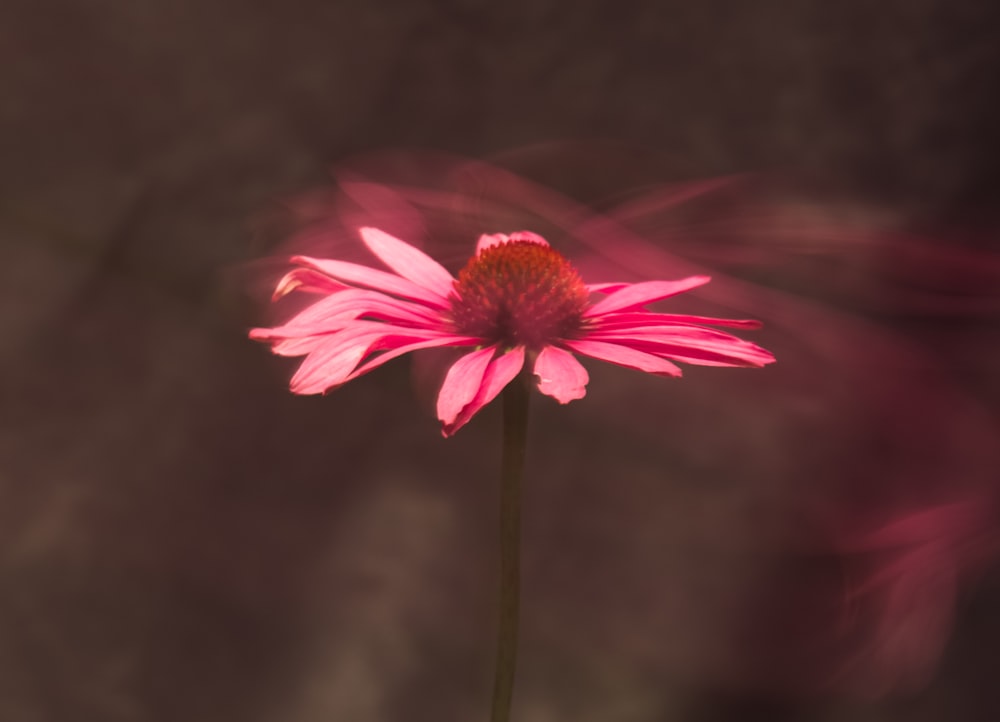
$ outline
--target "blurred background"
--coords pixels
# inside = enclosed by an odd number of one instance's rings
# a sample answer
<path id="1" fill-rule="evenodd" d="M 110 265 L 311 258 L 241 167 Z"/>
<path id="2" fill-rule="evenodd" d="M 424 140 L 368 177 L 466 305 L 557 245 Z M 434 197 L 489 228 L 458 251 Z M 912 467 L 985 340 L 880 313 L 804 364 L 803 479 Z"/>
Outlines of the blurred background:
<path id="1" fill-rule="evenodd" d="M 1000 714 L 1000 542 L 1000 248 L 997 244 L 999 12 L 990 0 L 675 2 L 396 0 L 39 3 L 5 0 L 0 14 L 0 721 L 358 722 L 485 719 L 492 675 L 500 409 L 490 408 L 452 439 L 441 439 L 426 359 L 397 361 L 325 397 L 294 398 L 286 389 L 295 364 L 246 339 L 247 328 L 281 318 L 266 302 L 291 247 L 362 260 L 350 223 L 383 216 L 457 271 L 480 231 L 538 230 L 574 259 L 590 282 L 711 273 L 714 282 L 670 309 L 764 320 L 765 329 L 747 335 L 776 353 L 778 364 L 759 370 L 691 368 L 679 382 L 592 363 L 588 397 L 566 407 L 535 398 L 526 475 L 522 638 L 514 717 L 520 721 L 995 720 Z M 334 177 L 382 183 L 388 206 L 366 206 L 334 186 Z"/>

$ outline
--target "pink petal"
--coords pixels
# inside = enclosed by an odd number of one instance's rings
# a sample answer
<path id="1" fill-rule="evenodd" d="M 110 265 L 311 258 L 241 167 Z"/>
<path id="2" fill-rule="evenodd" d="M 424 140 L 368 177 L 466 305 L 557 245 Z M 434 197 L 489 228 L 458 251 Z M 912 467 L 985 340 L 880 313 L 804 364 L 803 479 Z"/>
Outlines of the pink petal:
<path id="1" fill-rule="evenodd" d="M 694 276 L 678 281 L 652 281 L 632 284 L 613 292 L 586 311 L 583 317 L 590 318 L 617 311 L 632 310 L 662 299 L 685 292 L 709 282 L 711 277 L 703 276 Z"/>
<path id="2" fill-rule="evenodd" d="M 254 328 L 249 331 L 248 336 L 251 340 L 275 344 L 279 344 L 291 339 L 300 340 L 307 337 L 310 338 L 322 339 L 330 335 L 334 332 L 305 335 L 294 333 L 288 333 L 283 327 L 269 328 Z"/>
<path id="3" fill-rule="evenodd" d="M 452 424 L 464 408 L 474 399 L 480 388 L 487 368 L 498 347 L 495 343 L 488 347 L 474 351 L 458 359 L 449 369 L 439 393 L 437 401 L 437 416 L 446 425 Z"/>
<path id="4" fill-rule="evenodd" d="M 724 353 L 714 352 L 682 346 L 650 345 L 629 344 L 630 347 L 673 360 L 693 365 L 717 367 L 751 367 L 760 368 L 774 361 L 773 357 L 761 358 L 756 354 Z"/>
<path id="5" fill-rule="evenodd" d="M 627 312 L 607 314 L 596 320 L 599 328 L 685 324 L 701 324 L 748 329 L 760 329 L 763 325 L 759 320 L 745 319 L 728 319 L 688 315 L 659 313 L 644 311 Z M 616 284 L 606 284 L 612 286 Z"/>
<path id="6" fill-rule="evenodd" d="M 629 283 L 615 282 L 610 283 L 604 283 L 586 284 L 586 287 L 589 292 L 598 292 L 607 294 L 618 290 L 630 285 Z"/>
<path id="7" fill-rule="evenodd" d="M 546 346 L 539 354 L 535 362 L 533 371 L 538 378 L 539 391 L 554 398 L 562 404 L 584 397 L 586 393 L 586 385 L 589 379 L 587 371 L 571 353 L 554 346 Z"/>
<path id="8" fill-rule="evenodd" d="M 464 336 L 444 335 L 446 336 L 438 336 L 400 346 L 379 355 L 369 360 L 359 367 L 344 379 L 345 383 L 363 375 L 393 359 L 410 352 L 423 349 L 445 346 L 466 346 L 480 343 L 480 339 Z"/>
<path id="9" fill-rule="evenodd" d="M 735 346 L 758 348 L 750 342 L 721 330 L 693 325 L 666 325 L 658 326 L 623 327 L 607 329 L 599 327 L 587 332 L 587 338 L 613 336 L 623 338 L 633 338 L 643 341 L 651 340 L 666 343 L 689 344 L 696 347 L 717 348 Z"/>
<path id="10" fill-rule="evenodd" d="M 595 340 L 601 340 L 606 337 L 626 338 L 633 337 L 640 339 L 658 338 L 662 337 L 666 342 L 710 342 L 741 345 L 751 345 L 749 342 L 721 330 L 690 324 L 676 324 L 657 326 L 633 326 L 624 325 L 618 326 L 606 327 L 602 325 L 589 330 L 586 337 Z"/>
<path id="11" fill-rule="evenodd" d="M 328 338 L 328 335 L 314 335 L 309 337 L 285 339 L 275 342 L 271 349 L 272 353 L 282 356 L 292 357 L 305 355 L 314 351 Z"/>
<path id="12" fill-rule="evenodd" d="M 482 234 L 478 240 L 476 248 L 476 255 L 480 254 L 485 250 L 489 248 L 509 241 L 509 236 L 505 234 L 501 234 Z"/>
<path id="13" fill-rule="evenodd" d="M 447 308 L 450 304 L 438 294 L 399 276 L 358 264 L 329 259 L 319 259 L 303 256 L 293 256 L 291 261 L 314 269 L 331 278 L 350 283 L 354 283 L 406 298 L 416 300 L 437 308 Z"/>
<path id="14" fill-rule="evenodd" d="M 282 332 L 281 328 L 255 328 L 250 330 L 248 335 L 250 339 L 273 344 L 271 350 L 274 354 L 284 356 L 300 356 L 309 353 L 335 332 L 307 335 L 309 336 L 292 336 Z"/>
<path id="15" fill-rule="evenodd" d="M 364 227 L 358 230 L 364 242 L 372 252 L 388 266 L 404 278 L 408 279 L 421 287 L 438 295 L 444 301 L 453 290 L 454 279 L 446 269 L 430 257 L 418 249 L 376 228 Z"/>
<path id="16" fill-rule="evenodd" d="M 364 357 L 368 352 L 369 346 L 379 337 L 373 333 L 363 336 L 352 335 L 343 339 L 339 334 L 327 337 L 309 353 L 292 378 L 290 384 L 291 391 L 296 394 L 307 395 L 322 393 L 329 388 L 342 382 Z"/>
<path id="17" fill-rule="evenodd" d="M 363 316 L 367 316 L 403 322 L 425 328 L 445 328 L 445 322 L 437 313 L 417 304 L 392 297 L 379 292 L 362 289 L 348 289 L 331 295 L 311 305 L 285 323 L 281 329 L 297 331 L 296 335 L 311 333 L 320 333 L 337 329 L 333 325 L 350 321 Z"/>
<path id="18" fill-rule="evenodd" d="M 690 315 L 668 314 L 661 314 L 664 322 L 671 323 L 681 323 L 704 324 L 752 330 L 760 329 L 764 326 L 761 321 L 753 319 L 728 319 Z"/>
<path id="19" fill-rule="evenodd" d="M 544 238 L 539 235 L 529 231 L 518 231 L 509 235 L 500 233 L 494 234 L 485 234 L 481 235 L 477 243 L 476 252 L 478 255 L 488 248 L 504 243 L 512 241 L 526 241 L 546 246 L 550 245 Z"/>
<path id="20" fill-rule="evenodd" d="M 674 364 L 658 356 L 615 344 L 588 340 L 565 341 L 567 346 L 581 354 L 631 368 L 659 375 L 664 375 L 678 377 L 682 375 L 681 369 Z"/>
<path id="21" fill-rule="evenodd" d="M 524 241 L 541 245 L 546 246 L 550 245 L 543 237 L 530 231 L 518 231 L 510 234 L 510 241 Z"/>
<path id="22" fill-rule="evenodd" d="M 518 375 L 524 365 L 524 347 L 519 346 L 493 360 L 487 368 L 476 396 L 459 414 L 451 424 L 443 423 L 442 434 L 446 437 L 453 435 L 457 430 L 463 426 L 483 407 L 495 398 L 506 385 Z"/>
<path id="23" fill-rule="evenodd" d="M 631 330 L 623 333 L 595 333 L 588 337 L 596 341 L 607 341 L 657 355 L 698 365 L 715 366 L 762 366 L 775 361 L 771 353 L 753 344 L 734 337 L 720 338 L 709 334 L 697 333 L 678 333 L 675 329 L 668 332 L 661 330 Z"/>
<path id="24" fill-rule="evenodd" d="M 446 345 L 453 337 L 425 330 L 401 328 L 379 323 L 365 324 L 360 323 L 338 333 L 327 336 L 308 354 L 293 377 L 290 385 L 293 393 L 306 395 L 320 393 L 360 375 L 361 369 L 354 371 L 359 363 L 369 354 L 382 349 L 394 350 L 417 343 L 434 342 L 448 338 L 437 345 Z M 365 366 L 365 371 L 378 365 L 370 361 Z"/>
<path id="25" fill-rule="evenodd" d="M 411 329 L 444 333 L 450 331 L 447 325 L 441 318 L 423 314 L 426 309 L 414 305 L 406 306 L 406 302 L 379 294 L 374 298 L 347 296 L 350 292 L 344 291 L 344 298 L 328 297 L 306 309 L 282 326 L 267 328 L 255 328 L 250 330 L 249 337 L 254 340 L 274 343 L 288 339 L 330 335 L 350 328 L 359 329 L 364 327 L 383 332 L 396 328 Z M 351 289 L 359 294 L 368 292 Z"/>

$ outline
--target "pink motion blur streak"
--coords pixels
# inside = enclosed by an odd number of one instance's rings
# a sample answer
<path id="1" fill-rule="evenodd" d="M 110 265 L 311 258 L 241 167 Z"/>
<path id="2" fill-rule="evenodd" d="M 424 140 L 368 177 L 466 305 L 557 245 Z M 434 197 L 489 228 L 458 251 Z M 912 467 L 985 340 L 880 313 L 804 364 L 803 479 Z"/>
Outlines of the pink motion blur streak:
<path id="1" fill-rule="evenodd" d="M 452 268 L 461 264 L 479 235 L 532 229 L 561 250 L 586 278 L 630 281 L 711 275 L 713 282 L 695 292 L 699 313 L 749 315 L 765 322 L 759 340 L 781 360 L 762 383 L 727 383 L 728 404 L 752 410 L 753 424 L 785 430 L 760 456 L 759 489 L 785 524 L 762 542 L 767 568 L 734 619 L 719 621 L 727 643 L 705 673 L 724 685 L 797 694 L 829 692 L 877 696 L 915 689 L 933 677 L 952 633 L 958 601 L 997 560 L 1000 470 L 997 409 L 951 369 L 968 357 L 1000 360 L 996 330 L 1000 316 L 1000 257 L 955 242 L 908 234 L 859 207 L 821 203 L 788 193 L 762 193 L 744 178 L 652 185 L 600 205 L 604 212 L 501 166 L 434 153 L 380 153 L 345 162 L 334 170 L 336 186 L 287 203 L 296 233 L 280 250 L 281 260 L 297 254 L 367 262 L 356 229 L 372 225 L 405 240 Z M 601 157 L 588 169 L 575 148 L 571 159 L 550 150 L 509 155 L 504 162 L 568 188 L 606 168 Z M 663 429 L 664 441 L 675 439 L 678 429 Z M 287 318 L 295 308 L 278 308 L 274 314 Z M 850 423 L 859 416 L 869 424 L 862 430 Z M 917 332 L 900 331 L 908 322 Z"/>

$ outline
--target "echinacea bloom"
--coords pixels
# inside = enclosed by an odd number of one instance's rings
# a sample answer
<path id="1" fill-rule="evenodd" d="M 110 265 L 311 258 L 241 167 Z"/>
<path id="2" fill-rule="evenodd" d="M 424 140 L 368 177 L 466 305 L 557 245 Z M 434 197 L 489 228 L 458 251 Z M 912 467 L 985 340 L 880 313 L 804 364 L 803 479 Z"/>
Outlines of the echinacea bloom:
<path id="1" fill-rule="evenodd" d="M 474 256 L 456 277 L 422 251 L 380 230 L 361 227 L 360 235 L 367 246 L 393 273 L 343 261 L 296 256 L 290 260 L 299 266 L 279 281 L 274 299 L 299 289 L 325 296 L 281 326 L 252 329 L 250 338 L 272 343 L 274 354 L 306 357 L 289 384 L 294 394 L 324 393 L 410 351 L 435 347 L 473 347 L 448 369 L 436 403 L 445 436 L 453 435 L 530 363 L 539 391 L 563 403 L 584 397 L 588 374 L 573 352 L 661 376 L 681 376 L 675 361 L 701 365 L 759 367 L 774 361 L 771 352 L 733 336 L 700 324 L 757 329 L 759 322 L 650 312 L 644 306 L 704 285 L 710 277 L 694 276 L 675 281 L 585 284 L 571 264 L 541 237 L 528 231 L 481 236 Z"/>

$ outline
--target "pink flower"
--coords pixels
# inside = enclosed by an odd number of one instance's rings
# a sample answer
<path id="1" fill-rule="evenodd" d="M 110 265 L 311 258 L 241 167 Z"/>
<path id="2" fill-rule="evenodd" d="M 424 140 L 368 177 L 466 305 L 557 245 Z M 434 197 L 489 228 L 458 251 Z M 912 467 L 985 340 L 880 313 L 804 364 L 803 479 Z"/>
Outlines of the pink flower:
<path id="1" fill-rule="evenodd" d="M 530 364 L 540 391 L 563 403 L 584 397 L 589 375 L 572 352 L 662 376 L 681 376 L 675 360 L 698 365 L 759 367 L 774 361 L 772 354 L 758 346 L 700 324 L 748 328 L 759 328 L 759 322 L 649 312 L 644 306 L 706 284 L 711 279 L 697 275 L 677 281 L 585 284 L 570 263 L 541 237 L 529 232 L 481 236 L 474 256 L 456 278 L 422 251 L 376 228 L 360 228 L 362 241 L 393 273 L 342 261 L 296 256 L 290 260 L 299 265 L 278 282 L 275 299 L 297 290 L 321 294 L 322 298 L 279 327 L 252 329 L 250 338 L 272 343 L 274 354 L 306 357 L 289 384 L 294 394 L 324 393 L 412 350 L 449 346 L 473 348 L 449 368 L 436 402 L 445 437 L 452 435 L 514 379 L 526 364 Z"/>

